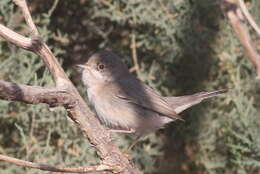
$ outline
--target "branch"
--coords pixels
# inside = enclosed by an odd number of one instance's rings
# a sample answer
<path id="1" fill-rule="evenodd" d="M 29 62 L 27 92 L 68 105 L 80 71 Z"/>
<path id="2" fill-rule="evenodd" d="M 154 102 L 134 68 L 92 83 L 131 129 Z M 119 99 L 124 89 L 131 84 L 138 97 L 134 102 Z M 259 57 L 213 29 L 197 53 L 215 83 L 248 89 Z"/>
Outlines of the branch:
<path id="1" fill-rule="evenodd" d="M 13 31 L 6 27 L 1 24 L 0 25 L 0 36 L 4 39 L 21 48 L 32 51 L 33 49 L 33 44 L 34 46 L 32 39 L 30 38 L 25 37 Z"/>
<path id="2" fill-rule="evenodd" d="M 80 95 L 75 87 L 66 75 L 64 71 L 55 57 L 51 51 L 46 44 L 42 42 L 42 41 L 35 31 L 37 29 L 34 26 L 32 19 L 25 0 L 15 0 L 22 10 L 26 21 L 32 31 L 34 31 L 34 36 L 31 38 L 27 38 L 22 36 L 7 28 L 0 24 L 0 36 L 19 47 L 29 50 L 39 55 L 43 61 L 45 65 L 49 70 L 56 84 L 58 91 L 65 91 L 71 95 L 73 101 L 77 101 L 77 104 L 73 105 L 73 107 L 67 108 L 68 115 L 77 125 L 87 137 L 89 141 L 96 149 L 99 156 L 102 160 L 102 164 L 105 164 L 112 167 L 112 172 L 117 173 L 127 173 L 136 174 L 141 172 L 133 167 L 126 156 L 114 145 L 112 143 L 112 139 L 109 132 L 104 128 L 101 125 L 95 116 L 90 110 L 83 99 Z M 24 5 L 20 5 L 21 2 Z"/>
<path id="3" fill-rule="evenodd" d="M 260 34 L 260 29 L 249 12 L 246 7 L 244 0 L 238 0 L 239 4 L 240 7 L 244 15 L 247 19 L 249 23 L 252 27 L 257 33 L 259 36 Z"/>
<path id="4" fill-rule="evenodd" d="M 39 35 L 39 33 L 34 23 L 30 14 L 29 9 L 25 0 L 13 0 L 16 5 L 19 6 L 23 13 L 23 15 L 27 24 L 31 29 L 32 31 L 35 36 Z"/>
<path id="5" fill-rule="evenodd" d="M 260 57 L 254 45 L 247 28 L 244 23 L 244 21 L 245 21 L 243 16 L 241 10 L 238 5 L 234 0 L 222 0 L 222 2 L 221 6 L 223 10 L 223 11 L 229 20 L 230 23 L 236 35 L 240 41 L 246 52 L 248 56 L 248 58 L 254 65 L 256 69 L 257 77 L 257 79 L 260 79 Z"/>
<path id="6" fill-rule="evenodd" d="M 140 77 L 140 69 L 138 61 L 137 53 L 136 44 L 136 36 L 134 30 L 131 36 L 131 46 L 132 56 L 134 64 L 134 66 L 131 71 L 135 70 L 138 76 Z"/>
<path id="7" fill-rule="evenodd" d="M 76 103 L 72 101 L 72 98 L 70 94 L 65 91 L 60 91 L 60 90 L 41 87 L 35 86 L 22 85 L 14 83 L 7 82 L 0 80 L 0 99 L 7 100 L 16 101 L 20 101 L 28 104 L 32 104 L 45 103 L 52 107 L 57 106 L 66 106 L 64 107 L 72 106 Z"/>
<path id="8" fill-rule="evenodd" d="M 110 167 L 110 166 L 102 164 L 98 165 L 83 167 L 68 167 L 54 166 L 43 164 L 36 163 L 23 160 L 7 156 L 3 155 L 0 154 L 0 160 L 3 160 L 17 165 L 26 167 L 38 169 L 46 171 L 57 172 L 61 172 L 66 173 L 70 172 L 71 173 L 79 173 L 94 172 L 107 171 L 111 171 L 114 169 Z"/>

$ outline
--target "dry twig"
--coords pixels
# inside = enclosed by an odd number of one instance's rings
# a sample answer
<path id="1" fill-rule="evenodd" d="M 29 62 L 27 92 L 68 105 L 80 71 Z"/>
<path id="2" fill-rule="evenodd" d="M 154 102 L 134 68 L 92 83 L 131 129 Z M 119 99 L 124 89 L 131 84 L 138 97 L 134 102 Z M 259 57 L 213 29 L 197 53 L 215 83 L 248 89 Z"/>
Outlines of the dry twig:
<path id="1" fill-rule="evenodd" d="M 52 166 L 44 164 L 34 163 L 27 161 L 11 157 L 3 155 L 0 155 L 0 160 L 3 160 L 17 165 L 24 166 L 32 168 L 44 170 L 45 171 L 58 172 L 69 173 L 67 172 L 74 173 L 84 173 L 88 172 L 107 171 L 111 171 L 114 169 L 111 167 L 103 164 L 91 166 L 85 167 L 70 167 Z"/>
<path id="2" fill-rule="evenodd" d="M 39 33 L 32 19 L 29 9 L 27 5 L 26 0 L 13 0 L 16 5 L 19 6 L 23 13 L 23 15 L 25 19 L 27 24 L 32 31 L 34 35 L 39 35 Z"/>
<path id="3" fill-rule="evenodd" d="M 236 1 L 232 0 L 222 0 L 221 6 L 231 25 L 237 37 L 240 41 L 246 52 L 248 56 L 248 59 L 252 62 L 256 69 L 257 77 L 255 78 L 260 79 L 260 56 L 257 51 L 251 38 L 248 30 L 245 24 L 245 20 L 240 8 Z"/>
<path id="4" fill-rule="evenodd" d="M 72 100 L 73 98 L 70 94 L 65 91 L 56 89 L 53 89 L 36 86 L 21 85 L 19 84 L 7 82 L 0 80 L 0 99 L 12 101 L 18 101 L 23 102 L 29 104 L 34 104 L 45 103 L 52 107 L 56 106 L 60 106 L 73 107 L 73 105 L 77 102 Z"/>
<path id="5" fill-rule="evenodd" d="M 257 33 L 260 37 L 260 29 L 253 18 L 252 15 L 251 15 L 246 7 L 244 0 L 238 0 L 239 4 L 240 7 L 244 15 L 247 19 L 249 23 L 252 27 Z"/>
<path id="6" fill-rule="evenodd" d="M 131 46 L 132 56 L 134 64 L 134 65 L 133 69 L 132 67 L 130 71 L 133 72 L 131 71 L 136 71 L 137 74 L 140 78 L 140 69 L 138 61 L 136 44 L 136 36 L 134 32 L 133 32 L 131 36 Z"/>

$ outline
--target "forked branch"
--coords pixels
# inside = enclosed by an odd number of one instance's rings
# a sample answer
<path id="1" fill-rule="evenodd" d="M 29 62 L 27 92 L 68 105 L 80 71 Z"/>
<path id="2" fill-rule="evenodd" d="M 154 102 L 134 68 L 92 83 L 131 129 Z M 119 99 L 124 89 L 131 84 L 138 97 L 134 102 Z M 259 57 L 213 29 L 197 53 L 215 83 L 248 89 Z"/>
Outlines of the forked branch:
<path id="1" fill-rule="evenodd" d="M 69 116 L 83 132 L 86 136 L 91 144 L 95 147 L 101 159 L 101 164 L 94 167 L 86 167 L 89 169 L 94 169 L 91 171 L 106 171 L 108 170 L 115 173 L 127 173 L 136 174 L 141 172 L 133 167 L 126 156 L 114 145 L 113 146 L 110 134 L 105 128 L 103 128 L 93 113 L 90 110 L 80 95 L 75 87 L 69 79 L 53 54 L 46 44 L 41 40 L 36 27 L 33 22 L 27 5 L 25 0 L 14 0 L 16 4 L 20 7 L 23 12 L 26 22 L 33 33 L 32 37 L 30 38 L 25 37 L 0 24 L 0 36 L 6 40 L 21 48 L 31 51 L 39 55 L 50 72 L 56 84 L 56 89 L 52 89 L 37 87 L 31 87 L 24 85 L 20 85 L 1 81 L 0 86 L 1 86 L 0 95 L 2 99 L 20 101 L 28 103 L 46 103 L 50 105 L 60 104 L 66 107 Z M 36 90 L 34 94 L 28 92 L 28 89 Z M 41 95 L 37 98 L 32 98 L 36 93 Z M 64 103 L 69 103 L 69 105 L 62 103 L 61 99 L 66 99 Z M 10 162 L 10 158 L 0 158 Z M 8 95 L 4 94 L 5 90 L 9 92 Z M 15 96 L 15 94 L 22 94 L 19 96 Z M 33 166 L 27 165 L 28 168 Z M 99 169 L 102 165 L 104 168 Z M 43 169 L 38 166 L 38 169 Z M 56 102 L 49 102 L 54 100 Z M 23 162 L 18 160 L 21 164 Z"/>

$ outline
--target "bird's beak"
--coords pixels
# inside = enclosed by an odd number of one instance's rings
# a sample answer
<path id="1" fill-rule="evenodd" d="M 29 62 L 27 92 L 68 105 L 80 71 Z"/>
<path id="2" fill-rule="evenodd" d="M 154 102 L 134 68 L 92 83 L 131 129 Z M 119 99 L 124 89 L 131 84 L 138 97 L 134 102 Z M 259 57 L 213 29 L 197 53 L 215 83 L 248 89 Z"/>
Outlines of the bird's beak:
<path id="1" fill-rule="evenodd" d="M 90 66 L 85 64 L 81 65 L 83 64 L 79 64 L 75 66 L 78 67 L 80 69 L 90 69 Z"/>

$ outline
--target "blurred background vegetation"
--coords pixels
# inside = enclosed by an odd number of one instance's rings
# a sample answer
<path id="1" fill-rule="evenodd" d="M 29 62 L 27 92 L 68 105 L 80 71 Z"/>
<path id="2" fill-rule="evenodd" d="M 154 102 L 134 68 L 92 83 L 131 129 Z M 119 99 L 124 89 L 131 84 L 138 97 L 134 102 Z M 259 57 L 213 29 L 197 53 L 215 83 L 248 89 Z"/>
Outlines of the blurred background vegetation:
<path id="1" fill-rule="evenodd" d="M 120 55 L 131 71 L 152 87 L 157 89 L 164 95 L 183 95 L 201 91 L 228 88 L 232 89 L 230 93 L 207 101 L 186 111 L 182 114 L 186 121 L 170 123 L 165 129 L 144 138 L 130 154 L 133 158 L 135 165 L 147 174 L 171 174 L 175 173 L 188 174 L 256 174 L 260 172 L 260 82 L 255 79 L 255 73 L 253 65 L 248 61 L 241 46 L 220 9 L 220 1 L 204 0 L 136 0 L 132 1 L 124 0 L 99 0 L 95 1 L 85 0 L 68 0 L 64 1 L 54 0 L 28 0 L 34 20 L 39 29 L 42 36 L 63 65 L 66 71 L 80 91 L 86 97 L 78 72 L 72 67 L 76 64 L 86 61 L 88 56 L 101 49 L 109 49 Z M 28 105 L 17 102 L 0 101 L 0 153 L 27 160 L 55 165 L 65 165 L 76 166 L 94 164 L 98 159 L 94 150 L 76 127 L 66 116 L 65 110 L 59 109 L 51 112 L 46 105 Z M 48 86 L 54 85 L 51 78 L 40 60 L 36 55 L 18 48 L 4 41 L 0 41 L 0 79 L 25 84 Z M 24 35 L 31 35 L 25 24 L 20 11 L 10 0 L 0 0 L 0 22 Z M 20 167 L 0 161 L 0 168 L 1 174 L 18 173 L 42 173 L 42 171 Z M 260 0 L 249 0 L 245 3 L 260 26 Z M 114 135 L 115 142 L 124 150 L 132 140 L 128 137 L 121 135 Z M 260 48 L 260 37 L 250 31 L 259 52 Z"/>

